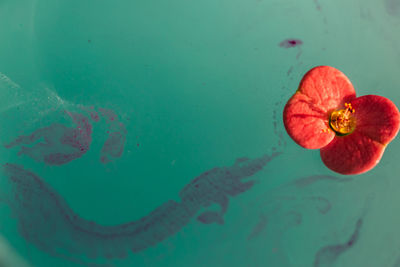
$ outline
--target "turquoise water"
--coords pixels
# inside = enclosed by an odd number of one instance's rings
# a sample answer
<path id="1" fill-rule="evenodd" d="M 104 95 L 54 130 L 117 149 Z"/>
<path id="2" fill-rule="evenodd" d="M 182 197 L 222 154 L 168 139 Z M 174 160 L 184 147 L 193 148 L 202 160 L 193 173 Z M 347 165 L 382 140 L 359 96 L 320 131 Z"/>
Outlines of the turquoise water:
<path id="1" fill-rule="evenodd" d="M 19 255 L 31 266 L 46 267 L 61 266 L 306 266 L 400 266 L 399 239 L 398 192 L 400 167 L 395 152 L 400 150 L 398 138 L 390 144 L 378 166 L 368 173 L 357 176 L 343 176 L 333 173 L 324 166 L 317 150 L 305 150 L 298 146 L 286 135 L 281 119 L 283 106 L 296 89 L 301 78 L 310 68 L 319 65 L 331 65 L 343 71 L 353 83 L 358 95 L 375 94 L 387 97 L 400 107 L 400 35 L 400 0 L 330 1 L 314 0 L 188 1 L 122 1 L 2 0 L 0 4 L 0 115 L 1 135 L 0 230 L 8 245 L 15 253 L 0 253 L 4 262 L 13 262 Z M 302 40 L 296 47 L 283 48 L 280 43 L 290 39 Z M 14 262 L 5 266 L 24 266 Z"/>

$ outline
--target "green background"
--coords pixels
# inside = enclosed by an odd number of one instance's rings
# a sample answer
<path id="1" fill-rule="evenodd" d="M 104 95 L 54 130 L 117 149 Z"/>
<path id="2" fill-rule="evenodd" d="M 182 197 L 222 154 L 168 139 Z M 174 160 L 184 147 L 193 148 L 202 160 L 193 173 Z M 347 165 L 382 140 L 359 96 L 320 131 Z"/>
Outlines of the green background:
<path id="1" fill-rule="evenodd" d="M 59 110 L 76 108 L 80 105 L 111 108 L 116 112 L 127 129 L 127 141 L 123 156 L 111 164 L 101 165 L 98 159 L 106 128 L 104 124 L 95 125 L 92 147 L 85 156 L 66 165 L 50 167 L 24 156 L 18 157 L 15 149 L 0 148 L 0 161 L 22 164 L 44 178 L 67 202 L 74 211 L 84 218 L 107 226 L 140 219 L 168 200 L 179 200 L 178 192 L 195 177 L 216 166 L 231 166 L 238 157 L 258 157 L 278 146 L 280 132 L 287 144 L 277 147 L 282 153 L 253 177 L 258 183 L 250 190 L 231 199 L 224 225 L 199 223 L 195 219 L 175 235 L 155 246 L 121 260 L 107 261 L 114 266 L 306 266 L 312 266 L 318 250 L 327 245 L 343 244 L 351 237 L 358 217 L 364 220 L 357 243 L 338 257 L 333 266 L 395 266 L 400 256 L 399 176 L 400 168 L 396 151 L 400 151 L 400 139 L 395 139 L 388 147 L 379 165 L 368 173 L 354 177 L 350 182 L 321 181 L 304 188 L 295 188 L 290 182 L 303 177 L 327 174 L 341 178 L 322 165 L 318 150 L 305 150 L 295 144 L 286 134 L 281 121 L 281 114 L 284 104 L 294 92 L 306 71 L 317 65 L 331 65 L 343 71 L 353 83 L 358 95 L 375 94 L 387 97 L 400 107 L 400 0 L 346 0 L 325 1 L 301 0 L 168 0 L 100 1 L 76 0 L 0 0 L 0 72 L 14 82 L 14 86 L 3 78 L 0 82 L 0 142 L 7 142 L 17 135 L 26 134 L 54 122 L 63 122 Z M 33 267 L 78 266 L 68 261 L 50 256 L 25 241 L 18 233 L 16 223 L 7 206 L 1 205 L 1 234 Z M 309 197 L 322 196 L 330 200 L 332 208 L 327 214 L 320 214 Z M 269 219 L 268 226 L 255 237 L 249 238 L 253 229 L 266 215 Z M 303 45 L 286 49 L 278 45 L 289 37 L 303 40 Z M 291 210 L 301 214 L 301 224 L 293 225 L 290 215 Z"/>

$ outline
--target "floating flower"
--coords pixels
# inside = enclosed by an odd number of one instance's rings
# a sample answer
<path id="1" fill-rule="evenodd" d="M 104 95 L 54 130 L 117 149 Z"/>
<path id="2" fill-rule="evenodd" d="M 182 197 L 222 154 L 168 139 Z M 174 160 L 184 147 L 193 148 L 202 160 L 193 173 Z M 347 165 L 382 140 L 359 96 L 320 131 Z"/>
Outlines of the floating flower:
<path id="1" fill-rule="evenodd" d="M 400 116 L 399 111 L 392 101 L 384 97 L 375 95 L 368 95 L 357 97 L 353 86 L 348 78 L 341 71 L 329 66 L 320 66 L 312 69 L 304 76 L 300 83 L 299 88 L 286 104 L 283 113 L 283 121 L 288 134 L 299 145 L 308 149 L 320 149 L 321 159 L 327 167 L 336 172 L 343 174 L 361 174 L 373 168 L 379 162 L 388 143 L 392 141 L 398 133 L 400 124 Z"/>

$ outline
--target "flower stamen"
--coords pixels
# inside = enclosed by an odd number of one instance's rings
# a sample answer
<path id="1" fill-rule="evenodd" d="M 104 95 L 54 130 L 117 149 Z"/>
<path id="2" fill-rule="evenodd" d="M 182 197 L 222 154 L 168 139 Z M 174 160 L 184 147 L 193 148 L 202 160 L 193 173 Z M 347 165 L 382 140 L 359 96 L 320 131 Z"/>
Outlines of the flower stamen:
<path id="1" fill-rule="evenodd" d="M 329 124 L 332 130 L 335 131 L 336 135 L 342 136 L 347 135 L 353 132 L 355 128 L 355 119 L 353 115 L 351 114 L 355 113 L 355 109 L 352 107 L 351 103 L 344 103 L 345 109 L 336 110 L 331 113 L 330 118 Z"/>

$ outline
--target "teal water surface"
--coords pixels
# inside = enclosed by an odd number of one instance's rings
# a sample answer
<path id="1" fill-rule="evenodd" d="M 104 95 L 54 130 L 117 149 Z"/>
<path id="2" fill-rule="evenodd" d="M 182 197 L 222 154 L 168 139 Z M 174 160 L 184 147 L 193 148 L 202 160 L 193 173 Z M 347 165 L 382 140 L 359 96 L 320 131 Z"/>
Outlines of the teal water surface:
<path id="1" fill-rule="evenodd" d="M 284 105 L 297 88 L 301 78 L 310 68 L 320 65 L 335 66 L 350 78 L 358 95 L 375 94 L 387 97 L 400 107 L 400 0 L 363 1 L 277 0 L 132 1 L 46 0 L 2 0 L 0 4 L 0 128 L 2 170 L 0 176 L 0 228 L 5 244 L 0 255 L 9 266 L 25 266 L 15 262 L 18 254 L 31 266 L 43 267 L 88 266 L 185 266 L 278 266 L 336 266 L 391 267 L 400 266 L 399 239 L 398 192 L 400 167 L 395 153 L 400 150 L 399 140 L 395 139 L 387 148 L 381 162 L 370 172 L 357 176 L 343 176 L 332 172 L 322 164 L 318 150 L 307 150 L 298 146 L 286 135 L 281 118 Z M 299 40 L 294 47 L 285 47 L 285 40 Z"/>

